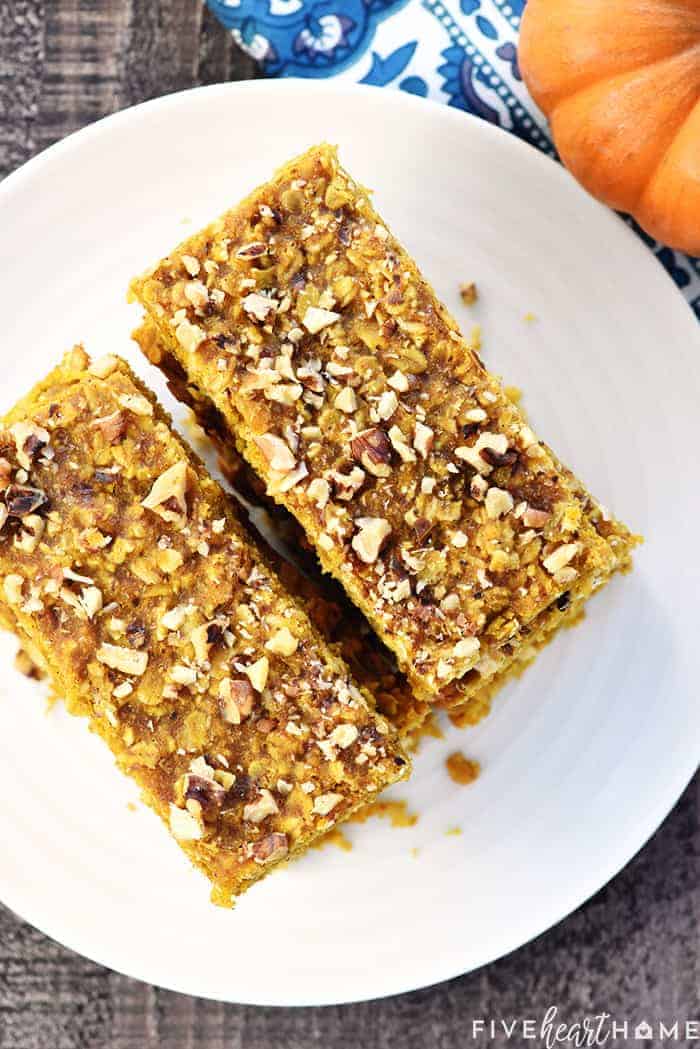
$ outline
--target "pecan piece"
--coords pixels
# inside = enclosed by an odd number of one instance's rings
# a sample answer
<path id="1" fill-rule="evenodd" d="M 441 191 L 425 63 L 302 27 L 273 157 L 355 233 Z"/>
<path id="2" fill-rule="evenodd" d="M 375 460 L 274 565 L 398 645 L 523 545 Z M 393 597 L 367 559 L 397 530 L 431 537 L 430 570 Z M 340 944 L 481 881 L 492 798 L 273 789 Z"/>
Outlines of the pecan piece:
<path id="1" fill-rule="evenodd" d="M 348 474 L 344 474 L 338 471 L 334 471 L 330 474 L 330 478 L 333 483 L 334 492 L 338 499 L 345 501 L 350 501 L 360 489 L 364 483 L 366 476 L 365 471 L 355 465 Z"/>
<path id="2" fill-rule="evenodd" d="M 518 457 L 517 451 L 511 448 L 502 454 L 490 447 L 483 447 L 480 453 L 482 458 L 491 466 L 495 468 L 506 466 L 512 466 L 516 461 Z"/>
<path id="3" fill-rule="evenodd" d="M 98 419 L 92 424 L 95 428 L 99 429 L 107 443 L 111 445 L 117 443 L 125 434 L 127 426 L 127 418 L 124 412 L 117 410 L 107 416 L 102 417 Z"/>
<path id="4" fill-rule="evenodd" d="M 102 643 L 95 654 L 98 661 L 113 669 L 129 675 L 140 676 L 145 672 L 148 662 L 148 653 L 106 643 Z"/>
<path id="5" fill-rule="evenodd" d="M 169 824 L 171 832 L 177 841 L 190 841 L 202 839 L 202 829 L 196 818 L 186 810 L 181 809 L 171 802 L 169 811 L 170 815 Z"/>
<path id="6" fill-rule="evenodd" d="M 311 334 L 315 334 L 327 327 L 335 323 L 340 317 L 339 313 L 329 310 L 313 306 L 309 306 L 306 311 L 302 320 L 302 324 Z"/>
<path id="7" fill-rule="evenodd" d="M 343 795 L 334 792 L 330 792 L 318 796 L 314 799 L 313 810 L 314 813 L 322 816 L 328 815 L 339 803 L 343 801 Z"/>
<path id="8" fill-rule="evenodd" d="M 187 465 L 185 461 L 180 461 L 169 468 L 156 479 L 148 496 L 143 500 L 141 505 L 155 512 L 167 522 L 184 524 L 187 516 L 186 491 L 187 481 Z"/>
<path id="9" fill-rule="evenodd" d="M 413 527 L 416 534 L 416 540 L 419 546 L 424 542 L 434 528 L 435 524 L 422 516 L 416 519 Z"/>
<path id="10" fill-rule="evenodd" d="M 35 512 L 45 506 L 49 502 L 45 492 L 35 488 L 13 484 L 8 487 L 5 494 L 7 511 L 10 516 L 22 518 Z"/>
<path id="11" fill-rule="evenodd" d="M 212 779 L 200 777 L 200 775 L 188 774 L 186 778 L 185 801 L 190 812 L 194 806 L 195 812 L 199 812 L 207 822 L 216 819 L 227 792 L 223 786 Z"/>
<path id="12" fill-rule="evenodd" d="M 523 522 L 526 527 L 538 529 L 544 527 L 551 516 L 549 512 L 530 506 L 528 506 L 523 515 Z"/>
<path id="13" fill-rule="evenodd" d="M 231 679 L 227 677 L 220 680 L 218 692 L 221 703 L 221 711 L 223 719 L 230 724 L 239 725 L 242 720 L 250 715 L 254 702 L 254 694 L 252 686 L 249 681 L 242 679 Z"/>
<path id="14" fill-rule="evenodd" d="M 263 323 L 276 313 L 279 304 L 277 300 L 256 292 L 247 295 L 242 301 L 242 306 L 246 313 L 255 320 Z"/>
<path id="15" fill-rule="evenodd" d="M 50 434 L 43 428 L 32 422 L 19 421 L 9 428 L 14 439 L 17 452 L 17 458 L 21 466 L 26 470 L 30 470 L 32 462 L 39 454 L 41 450 L 48 446 L 50 439 Z"/>
<path id="16" fill-rule="evenodd" d="M 578 543 L 562 544 L 542 560 L 543 566 L 549 573 L 553 575 L 568 565 L 580 551 L 580 546 Z"/>
<path id="17" fill-rule="evenodd" d="M 288 851 L 288 839 L 286 834 L 278 832 L 274 832 L 262 838 L 251 845 L 251 854 L 255 862 L 262 864 L 278 861 L 287 855 Z"/>
<path id="18" fill-rule="evenodd" d="M 241 246 L 236 252 L 236 257 L 240 259 L 255 259 L 267 254 L 267 245 L 263 242 L 258 241 Z"/>
<path id="19" fill-rule="evenodd" d="M 370 428 L 359 433 L 351 442 L 351 449 L 353 457 L 370 473 L 378 477 L 390 477 L 391 471 L 392 445 L 387 435 L 381 428 Z"/>
<path id="20" fill-rule="evenodd" d="M 391 527 L 388 521 L 382 518 L 369 517 L 358 519 L 359 530 L 352 540 L 352 548 L 361 560 L 367 564 L 375 563 L 383 546 L 391 531 Z"/>
<path id="21" fill-rule="evenodd" d="M 263 821 L 267 816 L 277 814 L 279 809 L 273 796 L 269 790 L 265 788 L 261 788 L 257 799 L 245 805 L 243 811 L 243 820 L 257 824 Z"/>
<path id="22" fill-rule="evenodd" d="M 254 437 L 254 441 L 267 461 L 270 469 L 282 473 L 289 473 L 296 465 L 296 460 L 288 444 L 280 437 L 271 433 L 265 433 Z"/>

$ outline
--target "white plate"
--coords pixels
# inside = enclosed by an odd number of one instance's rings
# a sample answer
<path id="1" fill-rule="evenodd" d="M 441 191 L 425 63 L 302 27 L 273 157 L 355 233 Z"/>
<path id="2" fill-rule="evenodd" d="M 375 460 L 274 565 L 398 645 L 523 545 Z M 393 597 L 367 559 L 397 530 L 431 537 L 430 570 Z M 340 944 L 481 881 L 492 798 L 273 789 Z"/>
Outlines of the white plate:
<path id="1" fill-rule="evenodd" d="M 215 86 L 165 98 L 104 120 L 47 151 L 0 186 L 0 227 L 2 231 L 3 405 L 8 406 L 77 339 L 95 354 L 123 352 L 172 407 L 159 376 L 129 344 L 139 311 L 123 301 L 128 279 L 269 175 L 284 160 L 324 137 L 339 143 L 347 167 L 375 190 L 378 207 L 466 327 L 482 322 L 487 363 L 526 391 L 525 404 L 539 430 L 600 498 L 648 538 L 631 576 L 615 580 L 592 604 L 583 625 L 559 638 L 520 681 L 503 691 L 490 718 L 475 730 L 424 742 L 410 784 L 396 791 L 421 818 L 413 828 L 393 829 L 379 819 L 350 829 L 352 853 L 326 847 L 268 878 L 228 912 L 210 906 L 207 887 L 149 811 L 128 809 L 137 792 L 115 769 L 103 744 L 58 707 L 47 718 L 40 689 L 11 670 L 13 642 L 2 637 L 0 752 L 3 781 L 0 898 L 22 916 L 66 945 L 117 970 L 182 992 L 240 1002 L 280 1005 L 347 1002 L 405 991 L 460 974 L 510 951 L 556 922 L 596 891 L 631 858 L 666 815 L 691 775 L 697 760 L 700 647 L 697 640 L 700 345 L 692 315 L 659 264 L 618 218 L 586 196 L 560 167 L 512 137 L 461 113 L 396 93 L 322 83 L 284 81 Z M 468 789 L 453 785 L 444 768 L 445 756 L 458 747 L 482 762 L 483 775 Z M 469 311 L 458 302 L 458 282 L 477 279 L 480 303 Z"/>

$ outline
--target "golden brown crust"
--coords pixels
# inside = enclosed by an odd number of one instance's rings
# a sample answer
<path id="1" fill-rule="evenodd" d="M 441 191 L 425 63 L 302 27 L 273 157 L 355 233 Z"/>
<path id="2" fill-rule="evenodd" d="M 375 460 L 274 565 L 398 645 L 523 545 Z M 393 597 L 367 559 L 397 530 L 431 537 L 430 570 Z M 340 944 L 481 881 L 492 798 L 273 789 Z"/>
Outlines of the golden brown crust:
<path id="1" fill-rule="evenodd" d="M 7 415 L 0 437 L 0 619 L 18 633 L 31 658 L 48 672 L 72 711 L 85 715 L 111 748 L 120 766 L 140 783 L 146 800 L 167 823 L 189 856 L 211 879 L 217 901 L 222 903 L 319 836 L 409 769 L 392 727 L 372 710 L 372 699 L 358 687 L 246 535 L 232 511 L 231 502 L 171 428 L 167 417 L 122 360 L 107 358 L 92 364 L 79 347 Z"/>
<path id="2" fill-rule="evenodd" d="M 339 166 L 334 149 L 320 145 L 284 167 L 273 180 L 177 250 L 131 288 L 158 328 L 161 344 L 157 361 L 174 375 L 177 392 L 194 401 L 201 418 L 213 410 L 243 454 L 266 482 L 270 494 L 297 517 L 317 550 L 324 568 L 336 576 L 395 656 L 420 697 L 438 699 L 474 668 L 489 667 L 507 645 L 514 651 L 525 628 L 547 612 L 565 592 L 590 592 L 618 566 L 618 555 L 595 527 L 568 477 L 458 332 L 454 322 L 370 205 L 367 195 Z"/>

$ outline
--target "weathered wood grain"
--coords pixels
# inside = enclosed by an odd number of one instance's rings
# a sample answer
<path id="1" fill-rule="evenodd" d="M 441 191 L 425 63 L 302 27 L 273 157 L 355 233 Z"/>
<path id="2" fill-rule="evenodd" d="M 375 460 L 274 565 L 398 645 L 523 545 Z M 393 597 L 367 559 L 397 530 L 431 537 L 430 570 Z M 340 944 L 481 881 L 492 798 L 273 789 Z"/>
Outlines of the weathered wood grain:
<path id="1" fill-rule="evenodd" d="M 519 1046 L 502 1035 L 471 1038 L 472 1019 L 540 1018 L 549 1006 L 557 1005 L 564 1021 L 605 1010 L 619 1020 L 686 1019 L 697 1005 L 697 989 L 700 984 L 699 787 L 697 780 L 653 839 L 620 876 L 566 921 L 506 959 L 440 987 L 380 1002 L 326 1009 L 261 1009 L 204 1002 L 149 987 L 94 965 L 51 941 L 0 906 L 0 1049 L 361 1049 L 468 1049 L 472 1046 Z M 108 113 L 154 96 L 198 84 L 252 76 L 252 64 L 235 50 L 230 38 L 199 0 L 0 0 L 0 177 L 63 135 Z M 243 964 L 232 943 L 232 983 L 236 964 Z M 4 804 L 17 803 L 5 786 Z M 617 1040 L 616 1045 L 640 1045 L 630 1038 Z"/>
<path id="2" fill-rule="evenodd" d="M 141 101 L 200 84 L 254 76 L 253 63 L 234 47 L 229 35 L 203 6 L 203 0 L 0 0 L 0 176 L 9 172 L 37 152 L 75 130 L 103 116 Z"/>

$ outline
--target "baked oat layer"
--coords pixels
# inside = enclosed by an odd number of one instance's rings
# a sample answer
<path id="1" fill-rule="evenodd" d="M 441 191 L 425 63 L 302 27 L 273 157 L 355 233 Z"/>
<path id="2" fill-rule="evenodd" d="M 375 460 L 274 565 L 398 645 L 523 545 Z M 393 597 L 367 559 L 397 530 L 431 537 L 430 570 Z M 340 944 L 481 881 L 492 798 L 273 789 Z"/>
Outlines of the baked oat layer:
<path id="1" fill-rule="evenodd" d="M 6 417 L 0 435 L 0 620 L 17 634 L 31 658 L 51 675 L 56 692 L 106 740 L 123 771 L 137 779 L 146 802 L 159 814 L 194 864 L 212 880 L 214 901 L 225 904 L 277 864 L 298 853 L 409 770 L 408 762 L 388 721 L 374 712 L 372 697 L 355 684 L 345 664 L 323 640 L 240 525 L 225 494 L 172 429 L 168 418 L 123 361 L 110 356 L 92 364 L 78 347 Z"/>
<path id="2" fill-rule="evenodd" d="M 624 528 L 617 547 L 597 530 L 580 492 L 459 334 L 457 326 L 371 206 L 367 193 L 339 166 L 335 150 L 323 144 L 290 163 L 237 207 L 183 244 L 131 287 L 160 333 L 157 362 L 168 373 L 177 394 L 193 405 L 204 425 L 235 444 L 267 484 L 268 492 L 299 520 L 326 570 L 336 576 L 398 661 L 420 699 L 439 700 L 473 669 L 483 678 L 521 643 L 524 628 L 552 609 L 563 595 L 592 592 L 626 559 L 632 541 Z"/>

